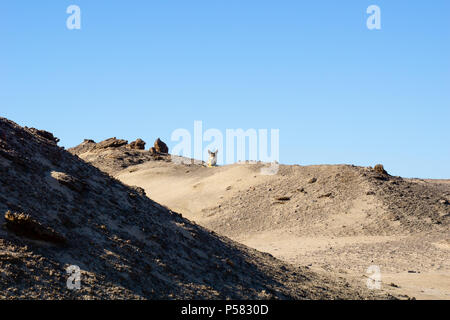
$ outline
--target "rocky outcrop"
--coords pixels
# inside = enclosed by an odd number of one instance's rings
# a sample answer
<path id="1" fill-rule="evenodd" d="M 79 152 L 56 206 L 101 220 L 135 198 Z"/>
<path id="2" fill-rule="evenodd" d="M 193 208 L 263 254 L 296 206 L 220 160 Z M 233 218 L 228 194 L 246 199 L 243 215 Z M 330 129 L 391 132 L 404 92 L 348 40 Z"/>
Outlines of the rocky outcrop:
<path id="1" fill-rule="evenodd" d="M 146 142 L 145 142 L 141 139 L 136 139 L 138 140 L 131 142 L 128 146 L 127 144 L 127 148 L 134 150 L 145 150 L 145 148 Z"/>
<path id="2" fill-rule="evenodd" d="M 47 140 L 52 142 L 56 144 L 57 143 L 61 140 L 60 139 L 55 137 L 54 136 L 53 134 L 49 132 L 44 130 L 40 130 L 35 128 L 28 128 L 30 131 L 31 132 L 42 137 Z M 25 128 L 27 128 L 26 126 Z"/>
<path id="3" fill-rule="evenodd" d="M 95 149 L 117 148 L 124 146 L 128 144 L 128 140 L 118 139 L 115 137 L 112 138 L 110 138 L 96 144 Z"/>
<path id="4" fill-rule="evenodd" d="M 17 234 L 17 235 L 26 237 L 32 239 L 55 243 L 58 244 L 65 244 L 66 240 L 63 236 L 54 231 L 52 228 L 46 227 L 41 224 L 37 221 L 33 219 L 29 215 L 22 213 L 12 213 L 11 211 L 7 211 L 5 215 L 5 226 L 10 230 Z"/>
<path id="5" fill-rule="evenodd" d="M 155 142 L 154 145 L 155 151 L 159 153 L 168 154 L 169 152 L 169 150 L 167 146 L 159 137 Z"/>
<path id="6" fill-rule="evenodd" d="M 383 165 L 381 164 L 377 164 L 376 166 L 375 164 L 374 171 L 382 175 L 386 175 L 388 174 L 386 170 L 385 170 Z"/>
<path id="7" fill-rule="evenodd" d="M 212 233 L 149 199 L 142 189 L 129 187 L 56 145 L 53 141 L 44 138 L 35 131 L 25 129 L 6 119 L 0 117 L 0 130 L 8 139 L 0 138 L 0 216 L 6 226 L 0 229 L 0 299 L 270 299 L 366 298 L 373 296 L 369 292 L 350 286 L 342 280 L 323 276 L 304 268 L 295 267 L 264 254 Z M 77 290 L 70 290 L 67 285 L 68 266 L 79 266 L 82 286 Z M 122 148 L 114 148 L 103 153 L 123 152 L 142 154 L 148 153 Z M 124 145 L 114 140 L 104 146 Z"/>
<path id="8" fill-rule="evenodd" d="M 142 149 L 132 149 L 135 148 L 143 148 L 145 143 L 139 138 L 136 143 L 131 143 L 124 146 L 112 148 L 97 148 L 96 143 L 91 140 L 86 140 L 78 146 L 68 149 L 70 153 L 79 157 L 87 162 L 92 164 L 103 171 L 110 174 L 114 174 L 124 169 L 150 161 L 171 161 L 171 156 L 168 154 L 157 153 L 153 146 L 149 151 Z"/>
<path id="9" fill-rule="evenodd" d="M 62 185 L 67 187 L 72 190 L 77 192 L 80 193 L 84 190 L 85 184 L 78 179 L 72 176 L 62 172 L 58 172 L 54 171 L 52 173 L 51 171 L 51 176 L 56 180 Z"/>
<path id="10" fill-rule="evenodd" d="M 96 148 L 96 142 L 93 140 L 89 139 L 85 139 L 82 143 L 75 147 L 68 149 L 68 151 L 74 154 L 79 155 L 90 151 Z"/>

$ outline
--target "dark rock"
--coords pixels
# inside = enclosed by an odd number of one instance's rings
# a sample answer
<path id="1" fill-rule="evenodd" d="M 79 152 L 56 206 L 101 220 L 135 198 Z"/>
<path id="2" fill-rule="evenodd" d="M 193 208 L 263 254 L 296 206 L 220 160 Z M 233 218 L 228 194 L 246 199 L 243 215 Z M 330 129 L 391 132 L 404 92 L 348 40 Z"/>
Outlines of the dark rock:
<path id="1" fill-rule="evenodd" d="M 57 143 L 61 140 L 53 136 L 53 134 L 49 132 L 44 130 L 40 130 L 35 128 L 28 128 L 31 132 L 48 140 L 52 142 Z M 26 126 L 25 128 L 27 128 Z"/>
<path id="2" fill-rule="evenodd" d="M 281 201 L 287 201 L 291 200 L 291 198 L 287 196 L 283 196 L 276 198 L 276 200 Z"/>
<path id="3" fill-rule="evenodd" d="M 327 194 L 323 194 L 318 197 L 319 198 L 327 198 L 332 197 L 332 193 L 325 193 Z"/>
<path id="4" fill-rule="evenodd" d="M 137 139 L 137 140 L 130 143 L 127 147 L 131 149 L 138 150 L 145 150 L 145 146 L 147 144 L 141 139 Z"/>
<path id="5" fill-rule="evenodd" d="M 62 172 L 55 172 L 55 171 L 51 173 L 51 176 L 61 184 L 69 188 L 74 191 L 78 192 L 82 192 L 84 190 L 85 184 L 74 177 Z"/>
<path id="6" fill-rule="evenodd" d="M 378 173 L 383 175 L 387 175 L 388 174 L 386 170 L 385 172 L 384 166 L 382 164 L 378 164 L 374 167 L 374 171 Z"/>
<path id="7" fill-rule="evenodd" d="M 130 197 L 134 198 L 135 196 L 139 196 L 143 197 L 146 196 L 146 193 L 144 189 L 140 187 L 136 186 L 131 186 L 129 187 L 135 191 L 134 193 L 130 193 Z"/>
<path id="8" fill-rule="evenodd" d="M 307 194 L 305 193 L 307 193 L 305 189 L 302 187 L 300 188 L 298 188 L 297 191 L 303 193 Z"/>
<path id="9" fill-rule="evenodd" d="M 169 151 L 169 150 L 166 144 L 158 138 L 155 142 L 154 145 L 155 150 L 160 153 L 165 153 L 166 155 Z"/>
<path id="10" fill-rule="evenodd" d="M 317 182 L 317 178 L 314 177 L 312 178 L 307 182 L 311 184 Z"/>
<path id="11" fill-rule="evenodd" d="M 39 240 L 61 244 L 65 243 L 66 239 L 50 228 L 46 227 L 42 225 L 37 221 L 33 219 L 28 215 L 23 213 L 12 213 L 11 211 L 7 211 L 5 215 L 6 227 L 18 235 L 26 237 L 32 239 Z"/>

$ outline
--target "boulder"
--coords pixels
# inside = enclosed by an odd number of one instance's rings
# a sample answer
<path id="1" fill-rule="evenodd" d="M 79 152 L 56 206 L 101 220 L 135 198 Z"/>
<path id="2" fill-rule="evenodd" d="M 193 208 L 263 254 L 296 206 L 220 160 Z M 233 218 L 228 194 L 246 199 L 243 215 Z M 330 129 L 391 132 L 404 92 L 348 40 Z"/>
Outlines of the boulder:
<path id="1" fill-rule="evenodd" d="M 154 149 L 155 147 L 156 152 L 168 154 L 169 150 L 166 144 L 158 138 L 155 142 L 154 145 Z"/>
<path id="2" fill-rule="evenodd" d="M 52 177 L 56 180 L 62 185 L 67 187 L 72 190 L 81 193 L 85 188 L 85 183 L 70 175 L 63 172 L 59 172 L 53 171 L 51 173 L 51 177 Z"/>
<path id="3" fill-rule="evenodd" d="M 384 166 L 382 164 L 378 164 L 374 167 L 374 171 L 378 173 L 383 175 L 387 175 L 388 174 L 386 170 L 385 172 Z"/>
<path id="4" fill-rule="evenodd" d="M 314 177 L 312 178 L 308 181 L 309 184 L 313 184 L 313 183 L 317 182 L 317 178 Z"/>
<path id="5" fill-rule="evenodd" d="M 54 135 L 53 134 L 49 132 L 44 130 L 40 130 L 35 128 L 28 128 L 32 133 L 37 135 L 54 143 L 57 143 L 61 140 L 58 138 L 54 137 Z M 27 128 L 26 126 L 25 128 Z"/>
<path id="6" fill-rule="evenodd" d="M 146 142 L 145 142 L 141 139 L 136 139 L 138 140 L 131 142 L 128 146 L 127 144 L 127 148 L 135 150 L 145 150 L 145 148 Z"/>

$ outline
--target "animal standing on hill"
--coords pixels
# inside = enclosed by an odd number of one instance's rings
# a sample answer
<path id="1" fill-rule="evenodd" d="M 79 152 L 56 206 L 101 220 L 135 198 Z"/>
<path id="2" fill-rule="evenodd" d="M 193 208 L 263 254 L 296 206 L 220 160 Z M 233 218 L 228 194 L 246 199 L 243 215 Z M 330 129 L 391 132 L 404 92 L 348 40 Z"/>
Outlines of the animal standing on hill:
<path id="1" fill-rule="evenodd" d="M 218 150 L 214 151 L 216 152 L 210 152 L 212 151 L 208 150 L 209 156 L 208 162 L 207 163 L 208 167 L 212 167 L 217 165 L 217 156 Z"/>

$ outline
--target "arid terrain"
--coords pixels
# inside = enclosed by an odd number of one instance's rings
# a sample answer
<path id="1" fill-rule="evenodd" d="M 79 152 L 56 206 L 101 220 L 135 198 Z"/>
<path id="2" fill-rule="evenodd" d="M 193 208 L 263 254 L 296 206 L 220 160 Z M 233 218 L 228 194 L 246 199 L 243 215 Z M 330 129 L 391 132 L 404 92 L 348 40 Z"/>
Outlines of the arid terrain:
<path id="1" fill-rule="evenodd" d="M 20 126 L 4 118 L 0 118 L 0 211 L 2 215 L 2 225 L 0 229 L 0 299 L 285 299 L 389 299 L 393 296 L 385 292 L 371 291 L 357 281 L 325 270 L 315 271 L 305 265 L 315 259 L 314 253 L 308 260 L 301 261 L 301 251 L 289 263 L 290 257 L 276 254 L 271 241 L 259 242 L 256 235 L 277 234 L 276 221 L 283 222 L 283 217 L 271 216 L 274 211 L 255 210 L 251 212 L 243 206 L 252 193 L 238 192 L 238 188 L 262 187 L 256 180 L 250 185 L 247 176 L 233 184 L 231 191 L 219 185 L 209 186 L 204 183 L 219 173 L 234 175 L 233 170 L 254 170 L 244 167 L 216 168 L 210 170 L 197 166 L 175 166 L 167 160 L 171 157 L 160 155 L 158 151 L 142 151 L 139 141 L 129 144 L 125 141 L 113 139 L 97 144 L 88 140 L 72 152 L 79 153 L 82 158 L 98 159 L 99 169 L 57 145 L 58 141 L 50 132 Z M 82 272 L 79 291 L 66 286 L 70 279 L 66 269 L 70 266 L 78 266 Z M 126 185 L 110 175 L 119 169 L 116 174 L 130 185 L 134 173 L 143 170 L 135 182 L 144 182 L 154 176 L 154 181 L 145 186 L 150 193 L 139 187 Z M 439 215 L 429 216 L 430 222 L 424 225 L 424 233 L 437 230 L 434 221 L 442 221 L 441 229 L 448 226 L 446 218 Z M 188 220 L 173 210 L 157 203 L 154 198 L 183 211 L 184 215 L 198 221 L 202 226 Z M 272 251 L 285 261 L 239 243 L 227 237 L 235 238 L 266 251 Z M 317 218 L 317 224 L 326 222 L 326 216 Z M 445 264 L 437 260 L 435 268 L 442 265 L 445 271 Z M 193 197 L 187 201 L 176 197 Z M 251 224 L 242 224 L 250 220 L 256 220 Z M 288 225 L 296 219 L 284 221 Z M 314 230 L 310 230 L 309 236 L 314 236 Z M 133 167 L 140 162 L 143 167 Z M 206 226 L 219 232 L 209 231 Z M 172 198 L 170 186 L 174 188 Z M 252 195 L 259 196 L 260 190 Z"/>
<path id="2" fill-rule="evenodd" d="M 261 175 L 262 164 L 238 164 L 209 168 L 202 164 L 178 164 L 171 160 L 171 156 L 158 154 L 143 150 L 127 150 L 124 146 L 100 148 L 93 141 L 86 141 L 69 151 L 126 184 L 142 187 L 150 198 L 200 225 L 221 235 L 259 251 L 266 252 L 293 266 L 303 268 L 338 279 L 344 279 L 355 285 L 365 286 L 368 276 L 367 269 L 374 265 L 380 268 L 382 280 L 381 290 L 374 290 L 379 294 L 390 294 L 400 297 L 413 297 L 419 299 L 450 299 L 450 180 L 436 180 L 407 179 L 392 176 L 380 169 L 347 165 L 287 166 L 281 165 L 277 175 Z"/>

